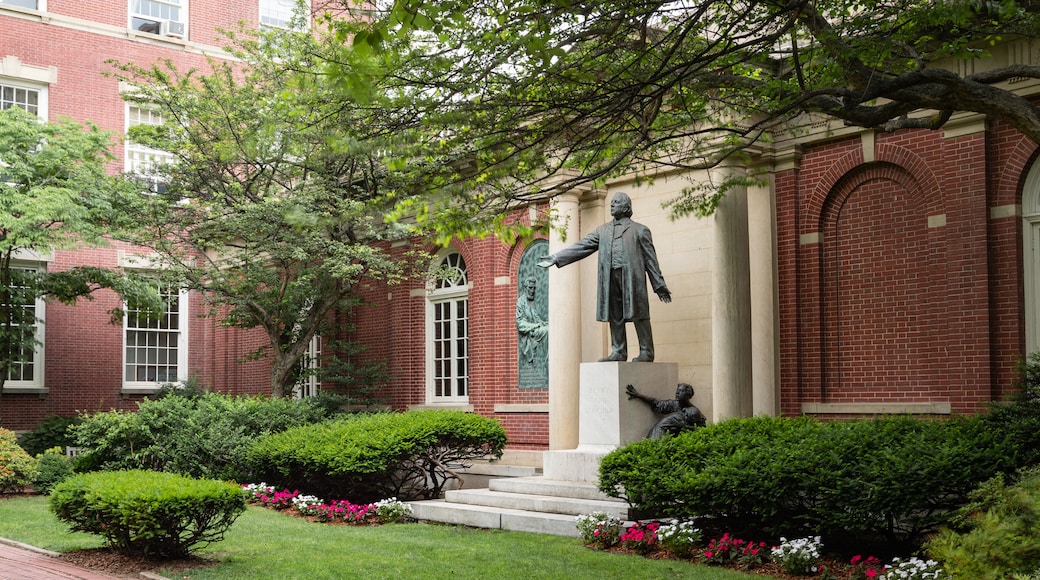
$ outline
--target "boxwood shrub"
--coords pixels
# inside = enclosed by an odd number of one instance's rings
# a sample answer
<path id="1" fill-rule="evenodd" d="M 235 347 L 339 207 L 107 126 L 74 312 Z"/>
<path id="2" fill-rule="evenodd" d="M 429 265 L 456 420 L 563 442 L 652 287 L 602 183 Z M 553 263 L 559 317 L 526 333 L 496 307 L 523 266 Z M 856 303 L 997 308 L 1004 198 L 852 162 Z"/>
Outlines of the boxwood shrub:
<path id="1" fill-rule="evenodd" d="M 864 421 L 818 422 L 810 418 L 757 418 L 727 421 L 675 437 L 640 441 L 612 452 L 601 463 L 600 487 L 603 492 L 627 499 L 635 507 L 652 515 L 680 517 L 698 515 L 726 518 L 733 527 L 750 526 L 777 535 L 812 534 L 917 543 L 948 520 L 951 511 L 966 502 L 970 490 L 995 474 L 1015 470 L 1013 445 L 1005 435 L 987 426 L 981 418 L 956 418 L 945 421 L 916 420 L 908 417 L 890 417 Z"/>
<path id="2" fill-rule="evenodd" d="M 61 447 L 53 447 L 36 456 L 38 472 L 34 482 L 34 490 L 38 493 L 47 494 L 53 486 L 73 474 L 71 462 Z"/>
<path id="3" fill-rule="evenodd" d="M 145 400 L 139 403 L 137 412 L 109 411 L 83 417 L 80 422 L 70 428 L 75 437 L 76 445 L 87 450 L 75 462 L 76 471 L 138 469 L 172 472 L 193 477 L 247 481 L 252 479 L 252 474 L 244 471 L 244 454 L 250 443 L 263 435 L 296 426 L 319 422 L 327 418 L 327 411 L 303 401 L 259 396 L 237 396 L 210 393 L 199 396 L 166 396 L 157 400 Z"/>
<path id="4" fill-rule="evenodd" d="M 220 481 L 189 478 L 181 475 L 140 470 L 107 471 L 73 475 L 52 487 L 49 505 L 58 519 L 69 524 L 71 530 L 101 535 L 109 547 L 125 554 L 169 558 L 185 557 L 193 550 L 223 539 L 224 533 L 246 508 L 246 497 L 240 485 Z"/>
<path id="5" fill-rule="evenodd" d="M 280 487 L 305 490 L 309 493 L 364 502 L 393 497 L 404 499 L 432 498 L 440 495 L 446 482 L 458 475 L 454 472 L 476 458 L 501 457 L 507 434 L 496 421 L 469 413 L 440 410 L 424 410 L 404 413 L 380 413 L 356 416 L 292 429 L 265 437 L 255 443 L 248 453 L 249 463 L 264 481 Z"/>

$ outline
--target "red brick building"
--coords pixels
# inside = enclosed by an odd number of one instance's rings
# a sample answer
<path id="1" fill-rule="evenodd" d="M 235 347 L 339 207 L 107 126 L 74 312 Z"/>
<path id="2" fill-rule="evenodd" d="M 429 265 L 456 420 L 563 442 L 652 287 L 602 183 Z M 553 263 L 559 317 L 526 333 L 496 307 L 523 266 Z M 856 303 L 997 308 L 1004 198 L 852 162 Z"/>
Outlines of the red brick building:
<path id="1" fill-rule="evenodd" d="M 262 10 L 269 21 L 277 25 L 294 3 L 281 0 L 216 1 L 211 0 L 0 0 L 0 107 L 21 106 L 47 120 L 62 117 L 91 122 L 119 136 L 132 124 L 151 121 L 149 113 L 130 106 L 121 99 L 119 81 L 102 73 L 113 70 L 108 60 L 145 63 L 169 57 L 180 67 L 204 67 L 206 55 L 222 56 L 217 28 L 233 29 L 240 20 L 256 23 Z M 262 336 L 219 328 L 210 319 L 198 318 L 203 309 L 198 295 L 178 295 L 164 328 L 152 330 L 110 325 L 106 311 L 121 304 L 112 292 L 98 292 L 94 300 L 71 307 L 55 303 L 38 304 L 41 343 L 28 370 L 6 381 L 0 414 L 4 428 L 28 430 L 49 415 L 72 415 L 78 412 L 134 407 L 134 401 L 155 391 L 162 383 L 196 377 L 205 385 L 234 392 L 251 393 L 269 391 L 267 370 L 262 363 L 238 363 L 242 355 L 261 345 Z M 126 266 L 143 252 L 120 243 L 107 248 L 59 252 L 45 256 L 26 256 L 19 266 L 59 271 L 78 265 L 110 267 Z M 163 154 L 130 143 L 114 142 L 112 151 L 118 158 L 111 171 L 135 171 Z"/>
<path id="2" fill-rule="evenodd" d="M 712 420 L 751 414 L 858 416 L 896 412 L 944 416 L 979 411 L 1008 393 L 1016 361 L 1040 345 L 1040 260 L 1032 250 L 1040 243 L 1040 169 L 1034 169 L 1037 146 L 1003 124 L 964 114 L 940 131 L 904 131 L 888 134 L 817 123 L 796 136 L 778 136 L 754 163 L 770 176 L 770 185 L 730 194 L 715 219 L 670 221 L 660 204 L 680 191 L 684 176 L 660 177 L 650 184 L 623 177 L 598 190 L 570 192 L 558 203 L 570 220 L 570 241 L 610 219 L 606 206 L 613 192 L 627 191 L 634 199 L 635 219 L 650 226 L 674 302 L 651 305 L 659 361 L 679 364 L 679 380 L 695 385 L 695 402 Z M 553 359 L 546 384 L 525 381 L 518 354 L 517 302 L 533 256 L 548 248 L 469 238 L 429 252 L 459 273 L 452 281 L 364 287 L 370 306 L 351 314 L 355 338 L 369 346 L 368 356 L 387 359 L 393 377 L 383 393 L 395 409 L 429 406 L 465 409 L 501 420 L 515 450 L 540 450 L 550 446 L 549 408 L 551 388 L 576 377 L 578 362 L 597 360 L 607 344 L 606 327 L 593 319 L 595 260 L 548 273 L 548 326 Z M 202 65 L 206 55 L 221 56 L 216 28 L 269 18 L 268 24 L 284 25 L 288 0 L 0 0 L 0 105 L 35 106 L 40 117 L 90 120 L 117 134 L 149 117 L 120 100 L 118 80 L 101 75 L 110 59 L 144 62 L 170 57 L 180 66 Z M 135 400 L 155 390 L 163 377 L 197 377 L 203 385 L 230 392 L 264 392 L 268 381 L 264 362 L 239 363 L 239 357 L 260 345 L 260 336 L 221 328 L 202 317 L 199 296 L 183 298 L 175 352 L 167 347 L 162 370 L 128 358 L 136 330 L 109 326 L 106 311 L 119 303 L 113 295 L 75 306 L 45 305 L 40 374 L 4 386 L 2 426 L 28 430 L 48 415 L 132 407 Z M 60 253 L 37 260 L 36 266 L 59 270 L 75 264 L 119 266 L 135 254 L 134 248 L 120 247 Z M 155 154 L 127 145 L 114 148 L 121 161 L 114 171 L 132 170 Z M 1022 80 L 1008 88 L 1032 95 L 1039 87 Z M 404 254 L 410 243 L 401 240 L 389 249 Z M 562 340 L 559 328 L 569 328 L 574 340 Z"/>

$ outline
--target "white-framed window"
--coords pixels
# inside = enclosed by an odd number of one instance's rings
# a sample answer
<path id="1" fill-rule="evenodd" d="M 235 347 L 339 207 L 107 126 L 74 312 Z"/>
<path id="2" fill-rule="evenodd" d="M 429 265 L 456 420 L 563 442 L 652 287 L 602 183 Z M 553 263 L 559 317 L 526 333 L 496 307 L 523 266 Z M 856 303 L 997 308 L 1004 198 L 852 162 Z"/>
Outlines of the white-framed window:
<path id="1" fill-rule="evenodd" d="M 187 361 L 188 351 L 187 332 L 188 292 L 182 289 L 158 284 L 157 289 L 166 306 L 162 314 L 151 313 L 134 303 L 127 303 L 124 321 L 124 389 L 157 389 L 164 384 L 181 382 L 187 378 Z"/>
<path id="2" fill-rule="evenodd" d="M 136 176 L 146 187 L 149 192 L 158 193 L 165 191 L 166 184 L 157 170 L 161 166 L 174 161 L 174 156 L 169 152 L 148 147 L 125 139 L 125 172 Z M 153 125 L 161 125 L 163 121 L 163 116 L 161 112 L 128 103 L 126 110 L 126 122 L 127 130 L 133 126 L 144 124 Z"/>
<path id="3" fill-rule="evenodd" d="M 469 310 L 468 293 L 469 285 L 465 262 L 461 254 L 456 251 L 449 251 L 440 256 L 436 264 L 438 270 L 449 275 L 438 277 L 428 289 L 427 310 L 427 403 L 467 403 L 469 390 Z"/>
<path id="4" fill-rule="evenodd" d="M 12 106 L 18 106 L 42 119 L 48 119 L 48 87 L 52 84 L 57 82 L 58 72 L 57 66 L 39 66 L 23 62 L 15 55 L 0 56 L 0 109 L 6 109 Z"/>
<path id="5" fill-rule="evenodd" d="M 317 396 L 320 390 L 321 384 L 317 372 L 320 366 L 321 350 L 321 340 L 320 336 L 314 336 L 309 343 L 308 348 L 304 356 L 299 363 L 301 373 L 301 379 L 297 381 L 292 390 L 292 396 L 297 399 L 311 398 Z"/>
<path id="6" fill-rule="evenodd" d="M 187 8 L 188 0 L 129 0 L 129 27 L 133 30 L 164 36 L 187 38 Z"/>
<path id="7" fill-rule="evenodd" d="M 310 29 L 310 20 L 308 7 L 309 3 L 296 0 L 259 0 L 259 17 L 261 26 L 289 29 L 291 28 Z M 293 27 L 293 19 L 298 9 L 303 20 L 298 27 Z"/>
<path id="8" fill-rule="evenodd" d="M 30 9 L 40 11 L 46 11 L 46 0 L 0 0 L 0 6 L 7 5 Z"/>
<path id="9" fill-rule="evenodd" d="M 17 332 L 24 331 L 26 338 L 31 339 L 36 343 L 28 344 L 17 353 L 12 353 L 12 363 L 8 370 L 4 389 L 39 388 L 44 387 L 44 336 L 43 327 L 45 312 L 45 302 L 28 291 L 29 287 L 23 282 L 26 276 L 30 276 L 42 271 L 44 266 L 38 263 L 18 262 L 11 267 L 12 280 L 10 291 L 0 294 L 0 307 L 6 308 L 10 305 L 18 314 L 12 331 Z"/>
<path id="10" fill-rule="evenodd" d="M 47 118 L 46 90 L 38 86 L 22 83 L 7 79 L 0 78 L 0 111 L 16 106 L 43 119 Z"/>

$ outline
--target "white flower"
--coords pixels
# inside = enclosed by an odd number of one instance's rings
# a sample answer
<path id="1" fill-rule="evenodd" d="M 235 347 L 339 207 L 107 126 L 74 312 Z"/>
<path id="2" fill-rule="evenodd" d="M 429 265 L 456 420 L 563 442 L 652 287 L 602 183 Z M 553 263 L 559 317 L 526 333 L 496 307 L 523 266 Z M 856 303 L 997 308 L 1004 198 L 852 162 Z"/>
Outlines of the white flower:
<path id="1" fill-rule="evenodd" d="M 896 580 L 900 579 L 911 580 L 935 580 L 943 577 L 942 570 L 938 563 L 933 560 L 922 560 L 916 557 L 912 557 L 907 560 L 902 560 L 898 558 L 894 558 L 884 575 L 879 576 L 879 580 Z"/>

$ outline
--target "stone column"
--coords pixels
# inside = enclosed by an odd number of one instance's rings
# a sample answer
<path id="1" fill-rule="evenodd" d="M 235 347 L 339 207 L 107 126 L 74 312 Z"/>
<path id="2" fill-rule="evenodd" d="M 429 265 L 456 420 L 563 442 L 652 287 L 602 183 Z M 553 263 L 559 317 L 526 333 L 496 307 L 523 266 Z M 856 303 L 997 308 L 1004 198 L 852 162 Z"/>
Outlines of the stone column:
<path id="1" fill-rule="evenodd" d="M 772 177 L 769 174 L 767 184 L 750 186 L 748 190 L 748 223 L 751 320 L 753 415 L 775 416 L 779 414 L 779 338 L 775 198 Z"/>
<path id="2" fill-rule="evenodd" d="M 549 390 L 549 450 L 575 449 L 579 442 L 579 378 L 582 348 L 579 267 L 573 266 L 566 268 L 549 267 L 549 334 L 551 347 L 548 354 Z M 555 198 L 551 204 L 555 219 L 554 226 L 563 226 L 566 238 L 554 227 L 549 238 L 549 253 L 555 253 L 580 238 L 579 225 L 579 197 L 577 192 L 568 192 Z"/>
<path id="3" fill-rule="evenodd" d="M 735 187 L 729 190 L 718 206 L 714 215 L 714 236 L 712 250 L 712 421 L 716 422 L 735 417 L 747 417 L 752 415 L 751 336 L 751 313 L 747 190 L 743 187 Z M 727 167 L 719 171 L 733 172 L 737 168 Z"/>

